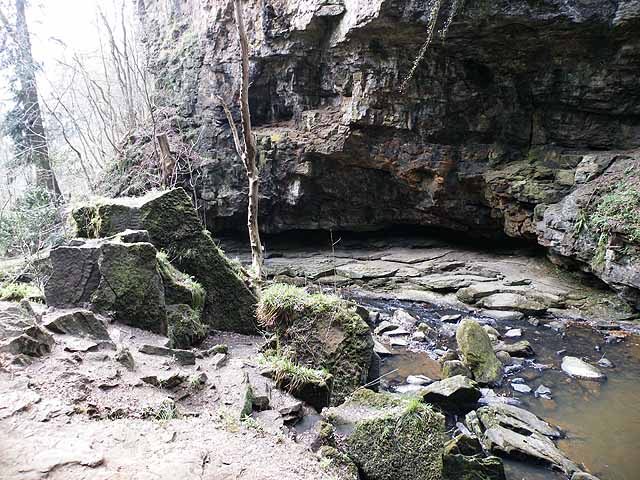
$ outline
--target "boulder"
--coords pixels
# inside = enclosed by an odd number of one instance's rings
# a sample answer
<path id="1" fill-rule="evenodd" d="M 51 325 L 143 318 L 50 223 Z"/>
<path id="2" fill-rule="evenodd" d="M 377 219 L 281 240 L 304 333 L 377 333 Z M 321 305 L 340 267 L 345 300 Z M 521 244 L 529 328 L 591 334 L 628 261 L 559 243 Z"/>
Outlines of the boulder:
<path id="1" fill-rule="evenodd" d="M 263 326 L 277 335 L 280 350 L 277 355 L 288 359 L 298 366 L 319 370 L 324 369 L 333 376 L 332 404 L 337 404 L 367 381 L 368 375 L 372 362 L 374 342 L 368 325 L 358 314 L 353 305 L 337 297 L 321 294 L 309 294 L 304 289 L 289 285 L 275 284 L 263 291 L 258 308 L 258 317 Z"/>
<path id="2" fill-rule="evenodd" d="M 474 405 L 480 399 L 481 393 L 477 383 L 462 375 L 458 375 L 432 383 L 420 391 L 420 395 L 425 403 L 435 404 L 454 411 L 468 409 Z"/>
<path id="3" fill-rule="evenodd" d="M 533 414 L 515 406 L 504 404 L 496 404 L 482 407 L 475 411 L 468 413 L 466 417 L 466 425 L 473 433 L 477 435 L 483 445 L 484 449 L 500 456 L 520 458 L 527 458 L 535 462 L 546 464 L 569 475 L 577 470 L 577 466 L 562 453 L 555 445 L 552 439 L 561 437 L 562 433 Z"/>
<path id="4" fill-rule="evenodd" d="M 192 309 L 189 305 L 182 304 L 172 305 L 167 307 L 167 319 L 168 327 L 169 347 L 177 349 L 187 349 L 202 342 L 206 336 L 206 329 L 201 320 L 200 313 Z"/>
<path id="5" fill-rule="evenodd" d="M 92 240 L 72 246 L 57 247 L 51 251 L 52 274 L 44 289 L 48 305 L 62 308 L 91 306 L 99 311 L 107 312 L 118 322 L 164 334 L 167 330 L 163 282 L 157 268 L 155 247 L 149 243 L 123 243 L 117 239 L 111 240 Z"/>
<path id="6" fill-rule="evenodd" d="M 478 323 L 470 319 L 466 319 L 461 321 L 456 332 L 456 339 L 462 360 L 472 373 L 474 378 L 478 383 L 485 384 L 491 384 L 498 383 L 502 380 L 503 374 L 502 365 L 495 355 L 491 342 L 487 333 Z"/>
<path id="7" fill-rule="evenodd" d="M 204 289 L 206 293 L 203 311 L 203 321 L 215 329 L 243 333 L 255 333 L 255 293 L 248 287 L 246 274 L 242 268 L 231 263 L 216 245 L 208 232 L 204 230 L 188 195 L 182 188 L 153 192 L 139 198 L 102 199 L 74 210 L 73 215 L 80 237 L 99 238 L 115 234 L 126 229 L 145 229 L 155 247 L 166 252 L 180 271 L 193 277 Z"/>
<path id="8" fill-rule="evenodd" d="M 115 241 L 106 241 L 101 245 L 98 265 L 100 274 L 100 281 L 91 298 L 92 305 L 100 311 L 110 312 L 114 320 L 125 324 L 163 334 L 167 333 L 167 325 L 163 284 L 157 268 L 156 256 L 157 252 L 154 246 L 149 243 L 138 243 L 128 244 Z"/>
<path id="9" fill-rule="evenodd" d="M 420 403 L 414 398 L 384 393 L 377 394 L 366 389 L 356 391 L 342 406 L 329 408 L 323 412 L 323 417 L 334 426 L 338 445 L 343 446 L 344 451 L 368 480 L 441 480 L 443 472 L 442 456 L 444 440 L 444 417 L 426 405 Z"/>
<path id="10" fill-rule="evenodd" d="M 445 361 L 442 366 L 442 374 L 443 378 L 447 378 L 459 375 L 465 376 L 470 378 L 474 377 L 468 368 L 462 361 L 458 360 L 451 360 L 449 361 Z"/>
<path id="11" fill-rule="evenodd" d="M 53 337 L 37 324 L 35 319 L 29 311 L 14 303 L 6 302 L 0 302 L 0 352 L 6 352 L 17 356 L 24 355 L 31 357 L 40 357 L 49 353 L 55 343 Z"/>
<path id="12" fill-rule="evenodd" d="M 56 333 L 90 338 L 96 340 L 110 340 L 109 334 L 102 320 L 96 317 L 94 313 L 85 309 L 67 309 L 65 310 L 56 310 L 43 316 L 42 321 L 43 326 L 49 330 Z"/>
<path id="13" fill-rule="evenodd" d="M 529 341 L 523 340 L 513 343 L 499 342 L 495 344 L 493 348 L 495 352 L 506 352 L 512 357 L 524 358 L 531 357 L 535 355 L 535 353 Z"/>
<path id="14" fill-rule="evenodd" d="M 469 433 L 463 433 L 453 438 L 445 444 L 444 451 L 444 455 L 463 455 L 470 456 L 483 453 L 482 446 L 477 437 L 473 436 Z"/>
<path id="15" fill-rule="evenodd" d="M 576 357 L 566 356 L 562 360 L 561 369 L 567 374 L 573 377 L 581 379 L 589 380 L 602 381 L 606 379 L 606 375 L 596 367 Z"/>

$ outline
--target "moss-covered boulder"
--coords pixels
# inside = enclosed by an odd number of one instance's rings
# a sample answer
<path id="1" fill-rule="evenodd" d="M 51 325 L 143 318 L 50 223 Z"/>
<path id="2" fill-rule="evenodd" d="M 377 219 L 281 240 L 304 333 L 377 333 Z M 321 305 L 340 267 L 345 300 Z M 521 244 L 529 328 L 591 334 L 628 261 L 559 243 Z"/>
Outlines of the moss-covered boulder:
<path id="1" fill-rule="evenodd" d="M 73 215 L 79 235 L 89 238 L 110 236 L 127 229 L 145 229 L 149 234 L 149 238 L 156 248 L 166 252 L 174 265 L 182 272 L 194 278 L 204 289 L 206 293 L 202 317 L 204 322 L 216 329 L 244 333 L 256 332 L 255 315 L 256 295 L 247 285 L 246 275 L 241 268 L 231 263 L 217 246 L 208 232 L 204 230 L 188 194 L 182 188 L 165 191 L 153 192 L 139 198 L 102 199 L 75 209 Z"/>
<path id="2" fill-rule="evenodd" d="M 309 294 L 303 288 L 282 284 L 275 284 L 266 289 L 262 294 L 258 308 L 258 318 L 263 326 L 277 335 L 278 355 L 289 359 L 299 365 L 317 369 L 323 369 L 333 375 L 332 405 L 336 405 L 366 382 L 373 355 L 373 339 L 367 323 L 362 319 L 354 305 L 337 297 L 320 294 Z"/>
<path id="3" fill-rule="evenodd" d="M 444 417 L 415 398 L 385 393 L 375 393 L 366 389 L 360 389 L 351 396 L 342 405 L 324 410 L 323 417 L 334 426 L 338 444 L 357 466 L 368 480 L 441 480 L 443 473 Z"/>
<path id="4" fill-rule="evenodd" d="M 188 349 L 202 342 L 206 336 L 207 331 L 205 325 L 201 322 L 200 312 L 192 309 L 189 305 L 183 304 L 167 305 L 167 335 L 169 338 L 169 347 L 176 349 Z"/>
<path id="5" fill-rule="evenodd" d="M 490 339 L 487 333 L 476 321 L 469 319 L 463 319 L 456 330 L 456 339 L 461 358 L 463 362 L 470 370 L 474 378 L 478 383 L 485 384 L 495 384 L 500 383 L 503 377 L 503 373 L 502 364 L 496 356 Z"/>
<path id="6" fill-rule="evenodd" d="M 167 324 L 163 283 L 157 268 L 156 256 L 157 252 L 153 245 L 146 243 L 136 243 L 128 244 L 115 241 L 107 241 L 101 245 L 98 265 L 100 276 L 100 281 L 91 298 L 91 302 L 97 310 L 110 312 L 114 319 L 119 322 L 159 333 L 166 334 L 167 330 Z"/>

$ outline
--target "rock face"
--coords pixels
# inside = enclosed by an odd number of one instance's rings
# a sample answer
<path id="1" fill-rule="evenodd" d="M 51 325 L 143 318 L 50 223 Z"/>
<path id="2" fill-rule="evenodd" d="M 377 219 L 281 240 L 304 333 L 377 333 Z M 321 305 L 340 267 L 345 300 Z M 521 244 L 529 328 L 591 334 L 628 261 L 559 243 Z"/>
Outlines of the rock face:
<path id="1" fill-rule="evenodd" d="M 400 89 L 425 39 L 431 3 L 424 0 L 331 1 L 307 0 L 302 2 L 272 0 L 244 3 L 252 52 L 250 103 L 260 145 L 261 171 L 261 226 L 269 232 L 297 229 L 368 229 L 400 224 L 438 226 L 479 235 L 539 239 L 556 253 L 577 259 L 582 266 L 589 264 L 590 250 L 569 238 L 580 221 L 564 213 L 568 203 L 557 203 L 582 184 L 598 180 L 610 157 L 613 168 L 628 158 L 638 166 L 637 149 L 640 145 L 640 99 L 637 92 L 640 16 L 637 1 L 589 2 L 469 1 L 455 13 L 445 41 L 434 41 L 404 90 Z M 221 0 L 165 4 L 158 0 L 148 0 L 138 4 L 158 88 L 174 153 L 197 167 L 196 191 L 213 229 L 245 231 L 246 178 L 234 151 L 229 126 L 215 97 L 220 94 L 232 105 L 237 86 L 239 57 L 231 8 Z M 628 297 L 638 288 L 638 279 L 631 276 L 630 256 L 616 250 L 620 258 L 608 260 L 601 269 L 588 267 Z M 131 166 L 154 154 L 150 129 L 130 136 L 126 161 Z M 444 2 L 437 27 L 443 28 L 452 2 Z M 123 183 L 112 187 L 114 193 L 136 185 L 124 174 Z M 635 249 L 639 240 L 626 239 Z"/>
<path id="2" fill-rule="evenodd" d="M 369 372 L 373 356 L 373 339 L 368 325 L 357 312 L 355 306 L 337 297 L 320 294 L 308 294 L 303 288 L 280 284 L 275 284 L 263 291 L 258 308 L 258 317 L 263 326 L 276 334 L 278 347 L 272 353 L 279 357 L 285 357 L 298 366 L 327 370 L 333 377 L 332 405 L 339 403 L 369 380 Z"/>
<path id="3" fill-rule="evenodd" d="M 30 312 L 19 306 L 14 303 L 4 302 L 0 302 L 0 352 L 6 352 L 15 355 L 24 355 L 32 357 L 40 357 L 50 352 L 52 347 L 55 343 L 53 337 L 37 324 L 36 320 Z"/>
<path id="4" fill-rule="evenodd" d="M 255 332 L 255 294 L 247 285 L 244 270 L 233 265 L 216 245 L 208 232 L 204 230 L 189 197 L 182 188 L 159 192 L 152 192 L 140 198 L 122 198 L 115 200 L 104 199 L 74 210 L 73 217 L 77 225 L 79 236 L 87 238 L 101 238 L 111 236 L 128 229 L 138 230 L 142 229 L 148 232 L 149 240 L 158 250 L 162 250 L 184 276 L 170 281 L 170 295 L 186 298 L 186 302 L 196 309 L 201 308 L 203 321 L 215 329 L 245 333 Z M 204 299 L 197 298 L 202 292 L 195 292 L 193 282 L 185 281 L 184 274 L 191 276 L 204 290 Z M 164 277 L 171 276 L 170 268 L 160 268 Z M 86 274 L 90 282 L 95 283 L 95 273 Z M 63 269 L 65 262 L 62 258 L 58 263 Z M 134 247 L 116 247 L 121 249 Z"/>
<path id="5" fill-rule="evenodd" d="M 456 331 L 456 340 L 461 354 L 462 360 L 472 373 L 475 380 L 480 383 L 485 384 L 490 384 L 499 383 L 502 379 L 503 373 L 502 364 L 495 355 L 491 342 L 487 333 L 476 321 L 469 319 L 464 319 L 459 325 Z"/>
<path id="6" fill-rule="evenodd" d="M 334 426 L 336 434 L 342 440 L 338 443 L 344 446 L 345 453 L 350 457 L 367 479 L 376 480 L 411 480 L 419 478 L 426 480 L 441 480 L 443 472 L 444 417 L 427 406 L 405 397 L 384 393 L 377 394 L 366 389 L 361 389 L 340 406 L 323 411 L 323 416 Z"/>

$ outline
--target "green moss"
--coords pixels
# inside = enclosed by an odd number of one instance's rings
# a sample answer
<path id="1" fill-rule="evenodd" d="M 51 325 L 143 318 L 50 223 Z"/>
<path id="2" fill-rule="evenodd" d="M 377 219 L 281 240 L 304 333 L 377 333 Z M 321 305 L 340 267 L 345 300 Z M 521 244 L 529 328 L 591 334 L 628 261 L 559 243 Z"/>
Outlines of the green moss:
<path id="1" fill-rule="evenodd" d="M 355 427 L 346 440 L 346 451 L 367 478 L 375 478 L 379 480 L 414 479 L 440 480 L 442 471 L 442 451 L 444 440 L 444 417 L 434 411 L 428 406 L 415 400 L 387 394 L 377 394 L 360 391 L 345 404 L 349 410 L 353 407 L 378 409 L 378 413 L 355 423 Z"/>
<path id="2" fill-rule="evenodd" d="M 105 243 L 102 247 L 99 265 L 102 281 L 92 296 L 92 302 L 98 309 L 114 312 L 114 319 L 120 322 L 159 333 L 166 334 L 167 329 L 163 287 L 159 273 L 157 269 L 156 250 L 151 244 L 145 243 L 126 244 L 114 241 Z"/>
<path id="3" fill-rule="evenodd" d="M 302 288 L 284 284 L 275 284 L 264 290 L 260 298 L 257 316 L 262 325 L 277 335 L 278 355 L 291 359 L 297 364 L 316 369 L 324 369 L 334 376 L 332 404 L 340 403 L 366 381 L 373 348 L 373 340 L 368 326 L 357 313 L 355 306 L 337 297 L 323 294 L 309 294 Z"/>
<path id="4" fill-rule="evenodd" d="M 169 338 L 171 348 L 188 349 L 202 342 L 206 336 L 206 328 L 201 321 L 199 312 L 195 311 L 187 305 L 182 304 L 180 305 L 174 305 L 168 308 L 168 316 L 167 318 L 168 330 L 167 334 Z"/>
<path id="5" fill-rule="evenodd" d="M 202 312 L 205 301 L 205 290 L 201 285 L 190 276 L 181 272 L 171 264 L 165 252 L 158 252 L 157 257 L 158 265 L 158 269 L 163 279 L 165 290 L 165 300 L 167 304 L 185 304 L 190 305 L 195 312 Z"/>
<path id="6" fill-rule="evenodd" d="M 589 217 L 590 226 L 597 232 L 609 235 L 615 232 L 627 236 L 630 242 L 640 243 L 640 182 L 629 179 L 623 179 L 611 187 L 610 191 L 602 196 L 595 205 L 595 209 Z"/>
<path id="7" fill-rule="evenodd" d="M 274 378 L 277 384 L 286 382 L 290 390 L 296 390 L 305 384 L 315 384 L 321 386 L 325 386 L 331 379 L 330 373 L 323 369 L 319 370 L 310 368 L 296 364 L 288 358 L 275 356 L 265 358 L 265 363 L 271 367 L 274 371 Z"/>
<path id="8" fill-rule="evenodd" d="M 39 288 L 32 284 L 28 283 L 13 282 L 0 286 L 0 300 L 5 301 L 13 301 L 18 302 L 23 299 L 34 300 L 40 302 L 43 300 L 43 292 Z"/>

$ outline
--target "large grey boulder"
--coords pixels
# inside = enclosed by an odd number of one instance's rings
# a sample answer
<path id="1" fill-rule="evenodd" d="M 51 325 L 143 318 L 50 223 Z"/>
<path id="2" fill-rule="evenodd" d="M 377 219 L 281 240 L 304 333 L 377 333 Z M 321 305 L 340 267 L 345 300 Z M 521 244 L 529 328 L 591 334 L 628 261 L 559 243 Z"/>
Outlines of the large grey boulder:
<path id="1" fill-rule="evenodd" d="M 64 246 L 52 250 L 50 256 L 52 264 L 52 274 L 44 289 L 48 305 L 62 308 L 83 306 L 88 306 L 111 315 L 118 322 L 164 334 L 167 332 L 167 320 L 162 279 L 158 270 L 156 257 L 157 251 L 152 244 L 143 242 L 124 243 L 117 239 L 110 240 L 93 240 L 73 246 Z"/>
<path id="2" fill-rule="evenodd" d="M 464 319 L 459 325 L 456 332 L 456 339 L 462 360 L 467 367 L 471 370 L 473 377 L 478 383 L 485 384 L 492 384 L 499 383 L 502 379 L 503 375 L 502 364 L 495 355 L 490 339 L 486 331 L 476 321 L 469 319 Z"/>
<path id="3" fill-rule="evenodd" d="M 101 319 L 97 318 L 93 312 L 85 309 L 69 309 L 67 310 L 56 310 L 43 316 L 42 321 L 43 326 L 54 333 L 65 334 L 90 338 L 96 340 L 104 340 L 109 341 L 110 337 L 105 325 Z"/>

